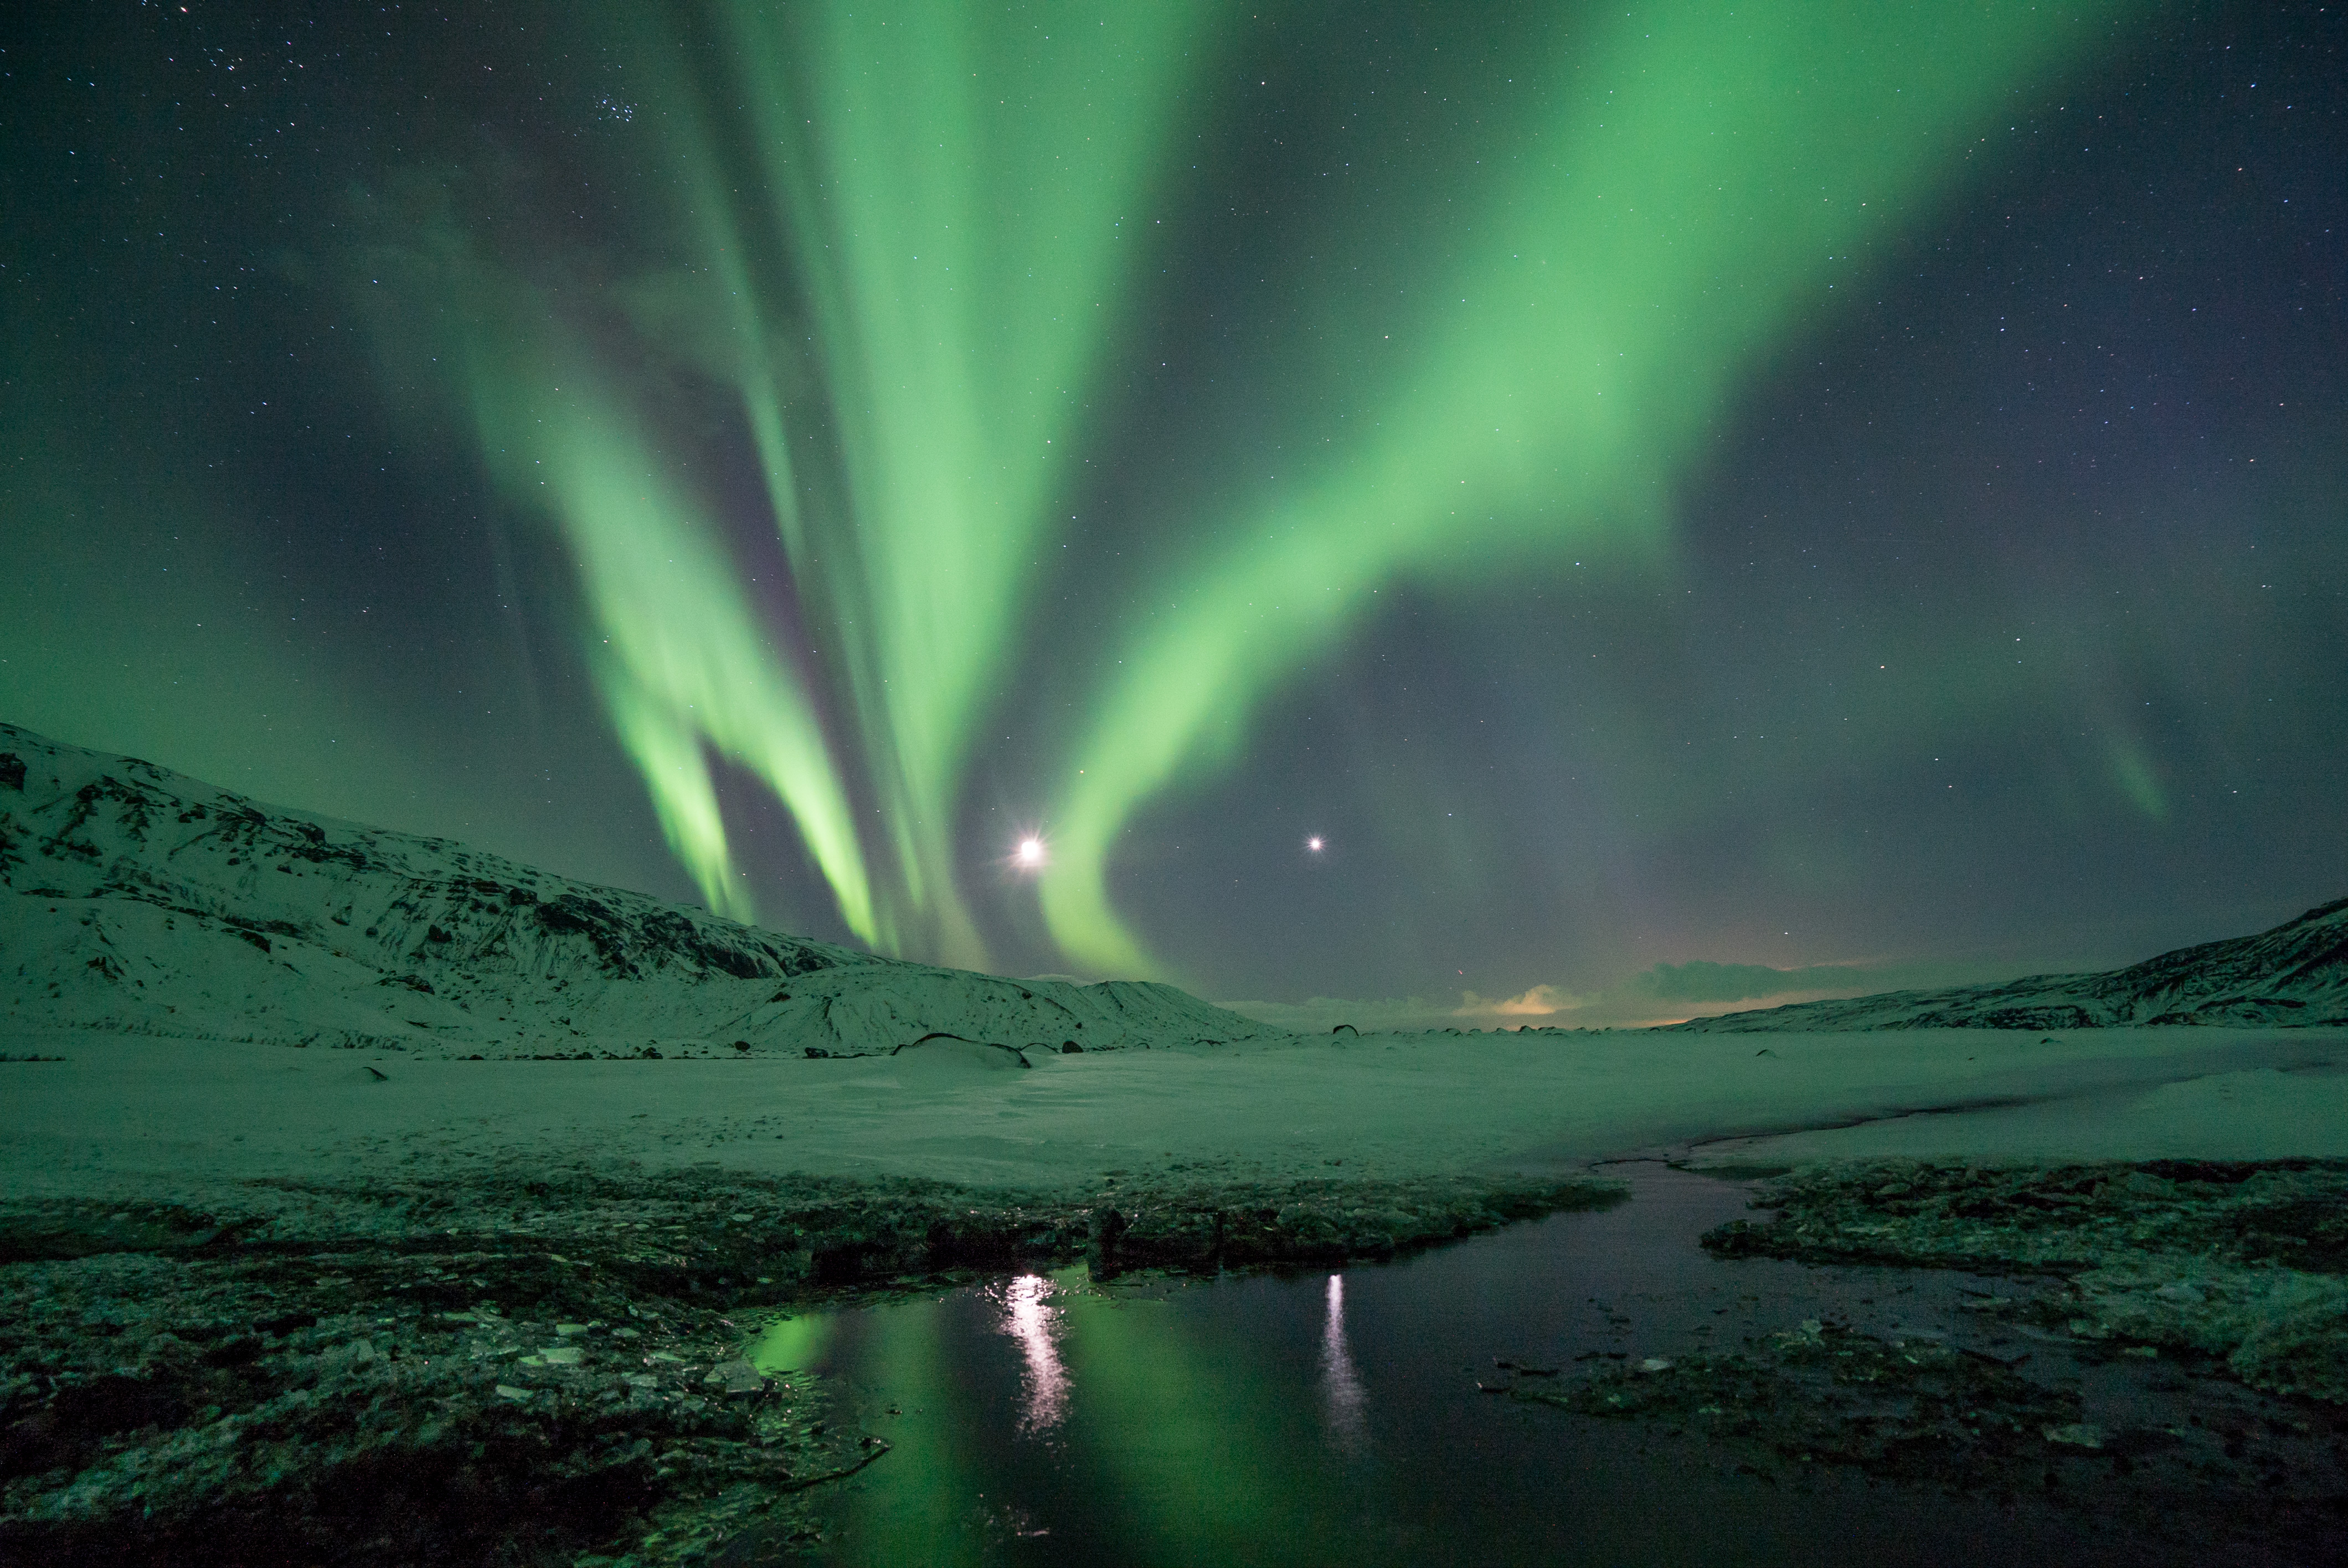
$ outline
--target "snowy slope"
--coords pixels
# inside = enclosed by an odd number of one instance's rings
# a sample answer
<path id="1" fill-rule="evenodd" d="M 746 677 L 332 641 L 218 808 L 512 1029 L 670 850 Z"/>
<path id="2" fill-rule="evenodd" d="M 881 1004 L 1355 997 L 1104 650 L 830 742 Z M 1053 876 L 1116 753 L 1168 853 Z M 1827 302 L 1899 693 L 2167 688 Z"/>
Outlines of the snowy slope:
<path id="1" fill-rule="evenodd" d="M 0 723 L 0 1024 L 504 1056 L 724 1050 L 882 1052 L 936 1030 L 1018 1047 L 1116 1049 L 1282 1033 L 1162 985 L 1015 980 L 903 963 L 752 927 L 632 893 L 552 876 L 457 845 L 263 805 L 144 762 L 79 749 Z"/>
<path id="2" fill-rule="evenodd" d="M 2176 950 L 2121 969 L 2096 974 L 2038 976 L 1992 985 L 1936 991 L 1900 991 L 1722 1015 L 1674 1026 L 1688 1030 L 1809 1031 L 1964 1027 L 2041 1029 L 2186 1024 L 2261 1026 L 2348 1023 L 2348 898 L 2324 905 L 2263 933 Z"/>

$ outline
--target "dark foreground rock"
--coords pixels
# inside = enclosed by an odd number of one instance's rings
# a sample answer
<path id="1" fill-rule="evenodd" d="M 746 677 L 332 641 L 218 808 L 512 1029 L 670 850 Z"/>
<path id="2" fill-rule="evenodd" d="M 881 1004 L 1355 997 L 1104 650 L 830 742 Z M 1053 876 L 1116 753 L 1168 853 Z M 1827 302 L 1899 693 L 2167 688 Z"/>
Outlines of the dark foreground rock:
<path id="1" fill-rule="evenodd" d="M 1797 1324 L 1744 1335 L 1741 1345 L 1548 1368 L 1498 1361 L 1487 1390 L 1600 1419 L 1628 1419 L 1707 1448 L 1720 1461 L 1782 1483 L 1839 1470 L 1887 1481 L 2013 1500 L 2025 1492 L 2076 1512 L 2110 1540 L 2206 1545 L 2217 1561 L 2338 1562 L 2348 1542 L 2348 1163 L 2308 1160 L 2234 1164 L 2178 1162 L 2005 1168 L 1890 1161 L 1801 1168 L 1761 1184 L 1754 1205 L 1774 1215 L 1717 1227 L 1703 1238 L 1716 1256 L 1795 1261 L 1820 1271 L 1824 1297 L 1868 1307 L 1917 1291 L 1918 1270 L 1932 1270 L 1959 1310 L 1871 1331 L 1824 1311 Z"/>
<path id="2" fill-rule="evenodd" d="M 2217 1363 L 2251 1388 L 2348 1404 L 2348 1162 L 2293 1160 L 2259 1163 L 2157 1162 L 2007 1168 L 1898 1161 L 1807 1169 L 1770 1182 L 1757 1201 L 1781 1212 L 1774 1224 L 1735 1224 L 1705 1238 L 1712 1250 L 1824 1262 L 1874 1262 L 2043 1275 L 2057 1283 L 2031 1309 L 2078 1337 L 2157 1348 Z"/>
<path id="3" fill-rule="evenodd" d="M 316 1185 L 251 1189 L 237 1210 L 68 1203 L 0 1205 L 0 1561 L 112 1564 L 694 1562 L 754 1520 L 768 1540 L 808 1530 L 812 1491 L 885 1455 L 886 1444 L 838 1425 L 821 1381 L 798 1372 L 768 1378 L 743 1358 L 756 1329 L 794 1305 L 1088 1258 L 1096 1271 L 1272 1266 L 1390 1255 L 1539 1214 L 1610 1202 L 1616 1189 L 1591 1181 L 1117 1184 L 1086 1197 L 1033 1198 L 935 1184 L 735 1179 L 714 1173 L 654 1179 L 506 1172 L 368 1193 Z"/>
<path id="4" fill-rule="evenodd" d="M 1509 1390 L 1516 1396 L 1592 1415 L 1666 1418 L 1714 1439 L 1741 1441 L 1785 1465 L 1854 1465 L 1874 1477 L 1911 1481 L 1962 1480 L 2007 1486 L 2037 1480 L 2054 1431 L 2087 1444 L 2077 1393 L 2034 1384 L 2001 1358 L 1925 1340 L 1885 1338 L 1809 1318 L 1797 1326 L 1750 1340 L 1743 1350 L 1650 1358 L 1549 1384 L 1522 1378 Z"/>

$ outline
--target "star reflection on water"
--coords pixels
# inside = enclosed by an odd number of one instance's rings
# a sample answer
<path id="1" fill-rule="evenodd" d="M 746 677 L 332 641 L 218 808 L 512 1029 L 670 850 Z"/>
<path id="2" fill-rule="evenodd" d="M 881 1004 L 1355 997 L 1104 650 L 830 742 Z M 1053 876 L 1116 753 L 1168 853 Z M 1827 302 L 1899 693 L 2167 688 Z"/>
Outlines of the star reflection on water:
<path id="1" fill-rule="evenodd" d="M 1367 1418 L 1365 1390 L 1345 1336 L 1344 1275 L 1333 1274 L 1327 1279 L 1325 1297 L 1326 1306 L 1321 1350 L 1321 1366 L 1329 1434 L 1333 1446 L 1347 1453 L 1358 1452 L 1367 1441 Z"/>
<path id="2" fill-rule="evenodd" d="M 1031 1274 L 1017 1276 L 996 1287 L 1002 1310 L 1001 1330 L 1019 1343 L 1025 1359 L 1018 1430 L 1022 1436 L 1038 1436 L 1058 1424 L 1066 1412 L 1069 1381 L 1056 1342 L 1060 1313 L 1049 1301 L 1055 1287 L 1051 1279 Z"/>

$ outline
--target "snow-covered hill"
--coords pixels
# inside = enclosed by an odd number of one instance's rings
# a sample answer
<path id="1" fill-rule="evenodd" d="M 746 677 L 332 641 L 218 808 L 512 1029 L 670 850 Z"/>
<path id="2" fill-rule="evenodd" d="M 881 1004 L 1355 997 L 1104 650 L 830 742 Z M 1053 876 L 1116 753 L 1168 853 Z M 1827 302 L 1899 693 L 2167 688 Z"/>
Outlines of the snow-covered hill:
<path id="1" fill-rule="evenodd" d="M 1014 980 L 891 960 L 753 927 L 629 892 L 570 881 L 457 845 L 264 805 L 141 761 L 84 750 L 0 723 L 0 1024 L 488 1055 L 884 1052 L 935 1031 L 1022 1048 L 1106 1050 L 1282 1033 L 1159 983 Z"/>
<path id="2" fill-rule="evenodd" d="M 1674 1026 L 1681 1030 L 1800 1032 L 1962 1027 L 2041 1029 L 2187 1024 L 2256 1027 L 2348 1023 L 2348 898 L 2319 907 L 2266 932 L 2172 951 L 2118 970 L 2094 974 L 2036 976 L 1997 984 L 1934 991 L 1899 991 L 1721 1015 Z"/>

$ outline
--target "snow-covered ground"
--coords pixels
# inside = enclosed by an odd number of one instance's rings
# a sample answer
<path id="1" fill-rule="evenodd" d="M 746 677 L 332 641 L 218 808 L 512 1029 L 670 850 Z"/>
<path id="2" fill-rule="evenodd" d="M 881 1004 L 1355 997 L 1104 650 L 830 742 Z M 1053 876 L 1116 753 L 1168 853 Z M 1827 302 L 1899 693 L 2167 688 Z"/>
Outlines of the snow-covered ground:
<path id="1" fill-rule="evenodd" d="M 1164 986 L 1009 979 L 883 959 L 560 878 L 456 845 L 262 806 L 160 768 L 0 729 L 0 1185 L 21 1195 L 132 1191 L 219 1194 L 221 1183 L 355 1180 L 507 1163 L 942 1180 L 1010 1189 L 1073 1191 L 1116 1171 L 1178 1173 L 1192 1184 L 1304 1173 L 1375 1179 L 1551 1167 L 1634 1149 L 1700 1144 L 1698 1158 L 1769 1163 L 1887 1153 L 2034 1159 L 2348 1155 L 2348 1029 L 1900 1029 L 1835 1032 L 1558 1031 L 1301 1036 L 1266 1028 Z M 2251 941 L 2307 944 L 2312 927 Z"/>
<path id="2" fill-rule="evenodd" d="M 264 805 L 141 761 L 83 750 L 0 723 L 0 1029 L 79 1028 L 171 1037 L 376 1049 L 436 1056 L 728 1052 L 881 1052 L 939 1030 L 1025 1049 L 1102 1050 L 1251 1037 L 1268 1028 L 1158 983 L 1018 980 L 891 960 L 747 926 L 623 890 L 576 883 L 460 845 Z"/>
<path id="3" fill-rule="evenodd" d="M 1373 1178 L 1550 1168 L 1632 1150 L 1699 1143 L 1698 1157 L 1767 1163 L 1890 1153 L 2034 1159 L 2348 1155 L 2348 1032 L 2174 1030 L 2096 1030 L 2054 1041 L 1974 1030 L 1773 1037 L 1758 1055 L 1752 1037 L 1642 1033 L 1343 1036 L 1032 1058 L 945 1040 L 876 1058 L 550 1061 L 422 1059 L 412 1054 L 165 1039 L 82 1030 L 0 1034 L 0 1052 L 66 1059 L 0 1063 L 0 1188 L 28 1196 L 133 1193 L 203 1203 L 255 1181 L 363 1185 L 374 1174 L 406 1180 L 489 1166 L 666 1171 L 709 1164 L 732 1174 L 915 1176 L 1007 1189 L 1076 1191 L 1116 1172 L 1213 1181 L 1299 1174 Z"/>
<path id="4" fill-rule="evenodd" d="M 2267 931 L 2171 951 L 2116 970 L 2097 973 L 2038 975 L 1996 983 L 1937 990 L 1900 990 L 1710 1016 L 1674 1026 L 1683 1030 L 1753 1032 L 1951 1028 L 2055 1030 L 2137 1025 L 2259 1027 L 2348 1026 L 2348 898 L 2314 907 Z"/>

